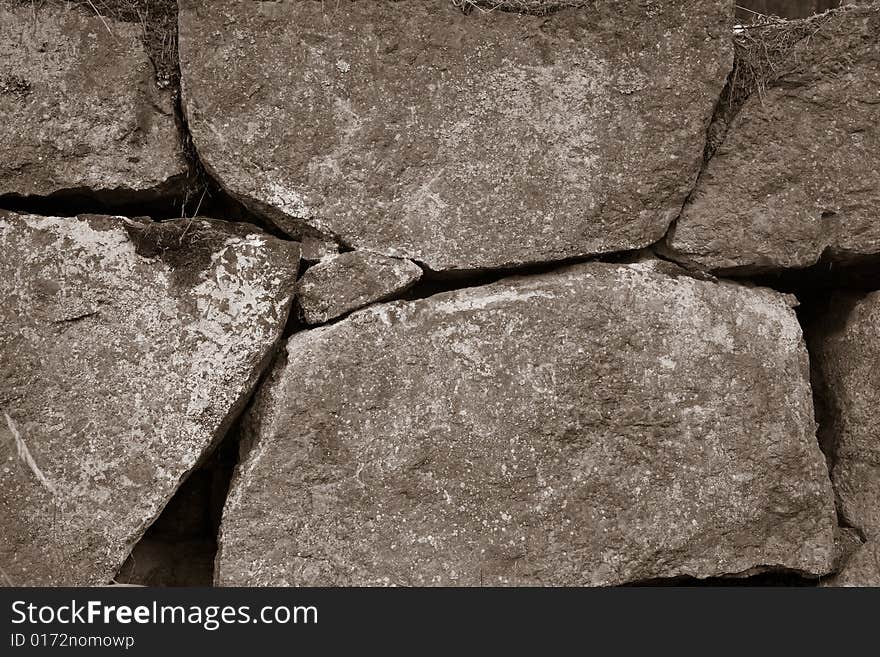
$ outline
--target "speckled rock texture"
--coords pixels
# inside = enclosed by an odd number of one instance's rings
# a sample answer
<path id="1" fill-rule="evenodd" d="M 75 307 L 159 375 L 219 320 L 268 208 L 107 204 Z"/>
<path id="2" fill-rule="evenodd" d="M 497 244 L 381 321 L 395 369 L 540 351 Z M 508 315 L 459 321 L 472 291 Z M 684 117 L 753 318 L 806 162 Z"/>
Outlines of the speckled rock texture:
<path id="1" fill-rule="evenodd" d="M 880 539 L 880 437 L 877 430 L 877 420 L 880 401 L 880 291 L 862 296 L 840 293 L 815 312 L 809 331 L 816 386 L 824 400 L 820 438 L 828 457 L 840 513 L 849 525 L 856 528 L 870 539 Z"/>
<path id="2" fill-rule="evenodd" d="M 214 582 L 223 585 L 605 585 L 684 575 L 699 577 L 757 572 L 769 565 L 817 575 L 830 571 L 836 522 L 828 472 L 816 441 L 805 345 L 788 297 L 767 289 L 698 280 L 665 263 L 644 262 L 628 265 L 588 264 L 410 301 L 373 305 L 335 324 L 294 334 L 242 423 L 247 451 L 234 479 L 224 513 Z"/>
<path id="3" fill-rule="evenodd" d="M 205 165 L 230 194 L 295 236 L 310 226 L 350 247 L 413 260 L 436 271 L 503 267 L 643 247 L 660 239 L 681 208 L 701 165 L 706 128 L 732 63 L 731 24 L 734 4 L 725 0 L 638 0 L 589 2 L 589 8 L 561 10 L 542 17 L 500 11 L 460 11 L 448 0 L 301 2 L 263 3 L 228 0 L 181 0 L 179 27 L 184 107 L 195 144 Z"/>
<path id="4" fill-rule="evenodd" d="M 98 17 L 58 2 L 10 2 L 0 1 L 0 129 L 0 194 L 43 195 L 70 191 L 88 195 L 138 194 L 142 200 L 168 193 L 181 185 L 187 170 L 175 118 L 171 90 L 159 91 L 154 78 L 154 69 L 141 41 L 142 25 Z"/>
<path id="5" fill-rule="evenodd" d="M 298 283 L 297 302 L 301 317 L 306 324 L 320 324 L 336 318 L 374 302 L 384 300 L 404 291 L 417 282 L 422 276 L 422 268 L 409 261 L 361 251 L 355 251 L 327 257 L 307 270 Z"/>
<path id="6" fill-rule="evenodd" d="M 865 544 L 854 554 L 840 573 L 823 583 L 827 586 L 846 587 L 880 587 L 880 542 L 875 540 Z"/>
<path id="7" fill-rule="evenodd" d="M 339 246 L 334 242 L 311 235 L 305 235 L 301 241 L 301 257 L 304 262 L 316 263 L 327 257 L 340 253 Z"/>
<path id="8" fill-rule="evenodd" d="M 193 219 L 161 224 L 101 216 L 58 218 L 0 213 L 0 422 L 0 566 L 6 581 L 19 585 L 96 585 L 108 583 L 180 484 L 220 438 L 243 405 L 280 335 L 292 302 L 298 263 L 298 246 L 261 234 L 251 227 Z"/>
<path id="9" fill-rule="evenodd" d="M 839 11 L 813 22 L 816 26 L 793 50 L 763 94 L 753 94 L 734 121 L 724 141 L 708 165 L 689 203 L 668 239 L 670 254 L 677 260 L 720 272 L 745 273 L 813 265 L 822 255 L 834 262 L 846 262 L 864 255 L 880 253 L 880 73 L 880 6 Z M 761 39 L 761 30 L 751 30 L 750 37 Z"/>
<path id="10" fill-rule="evenodd" d="M 453 4 L 467 10 L 476 7 L 482 7 L 507 11 L 514 11 L 526 13 L 544 14 L 564 8 L 577 7 L 584 7 L 590 4 L 590 0 L 451 0 Z"/>
<path id="11" fill-rule="evenodd" d="M 835 555 L 834 564 L 832 571 L 836 573 L 840 572 L 853 555 L 862 547 L 864 543 L 858 531 L 850 527 L 838 527 L 835 536 Z"/>

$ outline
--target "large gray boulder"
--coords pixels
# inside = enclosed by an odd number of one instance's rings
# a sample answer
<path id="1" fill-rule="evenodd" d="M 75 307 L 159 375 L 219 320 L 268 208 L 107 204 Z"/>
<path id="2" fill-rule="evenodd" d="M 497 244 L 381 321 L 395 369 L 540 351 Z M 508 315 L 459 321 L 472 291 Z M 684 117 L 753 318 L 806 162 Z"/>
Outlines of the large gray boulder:
<path id="1" fill-rule="evenodd" d="M 153 66 L 142 43 L 143 25 L 123 22 L 60 2 L 1 2 L 0 7 L 0 133 L 0 195 L 48 195 L 59 192 L 98 195 L 112 201 L 148 200 L 178 189 L 187 171 L 175 118 L 171 91 L 157 88 Z"/>
<path id="2" fill-rule="evenodd" d="M 811 352 L 817 385 L 823 400 L 822 441 L 828 456 L 836 495 L 841 514 L 848 524 L 870 539 L 880 539 L 880 436 L 877 429 L 880 405 L 880 291 L 861 296 L 839 293 L 816 311 L 809 330 Z"/>
<path id="3" fill-rule="evenodd" d="M 243 421 L 245 451 L 224 510 L 214 582 L 223 585 L 470 585 L 489 584 L 604 585 L 683 575 L 705 577 L 784 568 L 815 575 L 829 572 L 834 554 L 835 510 L 825 462 L 816 442 L 806 349 L 788 297 L 766 289 L 697 280 L 668 265 L 650 262 L 626 265 L 590 264 L 412 301 L 373 305 L 335 324 L 295 334 Z"/>
<path id="4" fill-rule="evenodd" d="M 706 128 L 731 66 L 732 3 L 726 0 L 692 0 L 672 3 L 604 0 L 538 17 L 499 11 L 461 13 L 450 0 L 296 2 L 262 3 L 231 0 L 181 0 L 179 26 L 184 109 L 201 160 L 228 192 L 293 235 L 319 231 L 350 247 L 414 260 L 436 271 L 503 267 L 643 247 L 660 239 L 681 208 L 701 166 Z"/>
<path id="5" fill-rule="evenodd" d="M 725 139 L 709 163 L 689 203 L 668 239 L 670 254 L 678 261 L 721 272 L 749 273 L 810 266 L 824 256 L 833 262 L 844 262 L 880 253 L 880 185 L 880 7 L 845 9 L 801 25 L 794 23 L 782 31 L 798 30 L 806 37 L 775 67 L 778 78 L 769 82 L 765 92 L 753 94 L 735 119 Z M 750 41 L 766 39 L 765 49 L 772 51 L 781 37 L 777 26 L 765 37 L 760 29 L 749 30 Z"/>
<path id="6" fill-rule="evenodd" d="M 180 484 L 219 440 L 246 400 L 282 332 L 294 292 L 299 245 L 278 240 L 247 226 L 188 219 L 162 224 L 99 216 L 62 219 L 2 213 L 0 217 L 0 424 L 0 566 L 4 580 L 19 585 L 106 585 L 123 563 L 132 547 L 163 508 Z"/>

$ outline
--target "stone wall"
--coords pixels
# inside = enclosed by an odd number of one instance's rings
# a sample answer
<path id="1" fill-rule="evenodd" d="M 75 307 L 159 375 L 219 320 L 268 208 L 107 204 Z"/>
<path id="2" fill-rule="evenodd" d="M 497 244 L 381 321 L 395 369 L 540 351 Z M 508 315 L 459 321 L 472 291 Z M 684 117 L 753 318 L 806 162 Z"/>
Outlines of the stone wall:
<path id="1" fill-rule="evenodd" d="M 550 2 L 368 1 L 262 3 L 206 0 L 138 4 L 0 1 L 0 414 L 0 576 L 6 585 L 193 584 L 241 585 L 614 585 L 638 582 L 876 585 L 876 545 L 880 537 L 880 447 L 875 434 L 880 341 L 880 8 L 859 4 L 793 22 L 764 17 L 743 29 L 728 0 Z"/>

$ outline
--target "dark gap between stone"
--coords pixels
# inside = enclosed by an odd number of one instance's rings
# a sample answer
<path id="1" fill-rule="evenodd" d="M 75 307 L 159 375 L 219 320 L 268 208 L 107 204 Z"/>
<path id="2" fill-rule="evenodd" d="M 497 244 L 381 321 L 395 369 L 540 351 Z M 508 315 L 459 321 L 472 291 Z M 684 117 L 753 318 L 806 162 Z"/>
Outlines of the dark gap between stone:
<path id="1" fill-rule="evenodd" d="M 833 395 L 829 394 L 826 381 L 814 355 L 819 347 L 819 341 L 824 332 L 845 326 L 850 312 L 860 298 L 872 291 L 880 289 L 880 256 L 854 257 L 844 264 L 831 263 L 827 250 L 816 265 L 805 269 L 755 277 L 754 282 L 795 294 L 800 304 L 795 310 L 803 332 L 804 340 L 810 361 L 810 382 L 813 400 L 814 416 L 817 427 L 817 441 L 825 457 L 829 472 L 835 467 L 838 436 L 833 431 L 834 418 L 839 414 Z M 836 500 L 837 520 L 839 528 L 852 528 L 843 516 Z M 863 543 L 865 538 L 860 531 L 856 531 Z M 833 315 L 829 303 L 835 301 Z M 845 562 L 846 557 L 841 555 L 841 559 Z"/>
<path id="2" fill-rule="evenodd" d="M 174 586 L 211 585 L 221 516 L 231 478 L 239 456 L 239 424 L 237 420 L 210 457 L 184 481 L 180 488 L 134 549 L 115 580 L 120 583 Z M 180 104 L 179 72 L 174 80 L 177 116 L 196 186 L 164 191 L 157 196 L 114 191 L 101 193 L 74 189 L 43 197 L 0 196 L 0 209 L 66 216 L 89 213 L 146 216 L 159 220 L 198 215 L 224 220 L 251 223 L 283 239 L 292 239 L 226 193 L 204 168 L 195 151 Z M 880 290 L 880 258 L 867 258 L 844 265 L 833 265 L 825 259 L 805 270 L 740 277 L 734 280 L 760 285 L 795 294 L 802 303 L 797 312 L 806 336 L 821 302 L 833 294 Z M 625 252 L 518 267 L 483 271 L 440 273 L 428 272 L 424 279 L 400 298 L 417 299 L 452 290 L 488 284 L 512 275 L 537 275 L 573 264 L 592 261 L 625 262 L 643 252 Z M 745 577 L 698 579 L 684 577 L 643 581 L 634 586 L 815 586 L 819 581 L 789 572 L 771 572 Z M 840 2 L 740 2 L 746 8 L 787 17 L 802 17 L 837 6 Z M 285 338 L 304 328 L 293 311 L 284 333 Z M 818 421 L 822 426 L 821 386 L 814 386 Z M 798 9 L 774 9 L 769 6 L 798 5 Z M 806 5 L 829 5 L 803 13 Z"/>
<path id="3" fill-rule="evenodd" d="M 244 452 L 249 448 L 242 439 L 241 423 L 278 358 L 285 358 L 284 340 L 280 340 L 262 362 L 259 378 L 247 397 L 230 411 L 229 427 L 215 447 L 187 477 L 132 550 L 130 555 L 113 580 L 117 584 L 172 587 L 189 586 L 213 586 L 214 562 L 219 548 L 218 540 L 223 511 L 233 476 Z"/>
<path id="4" fill-rule="evenodd" d="M 738 20 L 748 23 L 753 22 L 757 14 L 764 15 L 770 15 L 788 19 L 796 19 L 805 18 L 841 6 L 841 0 L 737 0 L 736 16 Z"/>
<path id="5" fill-rule="evenodd" d="M 289 240 L 294 239 L 279 230 L 271 221 L 254 212 L 227 193 L 205 168 L 193 143 L 181 102 L 180 68 L 177 52 L 177 0 L 59 0 L 41 0 L 40 4 L 49 2 L 60 3 L 90 15 L 95 13 L 125 22 L 139 23 L 143 27 L 144 45 L 154 66 L 157 86 L 171 89 L 176 124 L 188 170 L 187 175 L 170 180 L 154 190 L 138 191 L 119 189 L 106 190 L 78 189 L 63 190 L 44 196 L 0 195 L 0 209 L 37 215 L 66 217 L 87 214 L 109 215 L 131 217 L 146 217 L 158 221 L 198 216 L 227 221 L 249 223 L 280 239 Z M 34 0 L 14 0 L 29 5 Z"/>
<path id="6" fill-rule="evenodd" d="M 667 578 L 661 578 L 624 585 L 624 588 L 643 587 L 778 587 L 816 587 L 820 583 L 820 579 L 807 577 L 791 571 L 778 571 L 761 573 L 749 576 L 739 577 L 717 577 L 702 579 L 686 576 Z"/>
<path id="7" fill-rule="evenodd" d="M 214 557 L 218 548 L 217 537 L 221 522 L 223 509 L 239 453 L 239 421 L 232 428 L 205 462 L 190 474 L 135 547 L 115 578 L 115 583 L 166 587 L 189 586 L 213 586 Z"/>

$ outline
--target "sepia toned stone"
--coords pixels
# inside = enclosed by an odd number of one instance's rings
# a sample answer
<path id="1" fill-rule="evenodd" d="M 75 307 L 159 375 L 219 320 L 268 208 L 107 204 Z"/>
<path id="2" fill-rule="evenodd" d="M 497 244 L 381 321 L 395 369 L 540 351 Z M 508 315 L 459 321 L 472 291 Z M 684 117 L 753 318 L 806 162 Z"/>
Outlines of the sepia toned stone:
<path id="1" fill-rule="evenodd" d="M 180 5 L 180 44 L 184 110 L 201 159 L 226 191 L 294 236 L 310 228 L 332 236 L 345 246 L 412 260 L 434 271 L 498 268 L 643 247 L 659 240 L 677 215 L 700 170 L 706 129 L 732 63 L 732 3 L 721 0 L 692 0 L 674 3 L 604 0 L 538 17 L 501 11 L 459 11 L 451 1 L 254 3 L 229 0 L 183 0 Z"/>
<path id="2" fill-rule="evenodd" d="M 188 171 L 175 118 L 172 90 L 159 90 L 154 79 L 154 68 L 142 42 L 143 26 L 89 13 L 63 2 L 0 2 L 0 142 L 0 195 L 35 196 L 70 193 L 117 203 L 151 200 L 179 189 Z"/>
<path id="3" fill-rule="evenodd" d="M 328 257 L 307 270 L 298 283 L 297 300 L 303 321 L 308 324 L 318 324 L 326 322 L 374 302 L 383 300 L 406 290 L 421 278 L 422 270 L 412 262 L 360 251 L 355 251 Z"/>
<path id="4" fill-rule="evenodd" d="M 778 77 L 768 82 L 765 91 L 753 93 L 731 125 L 730 130 L 703 173 L 691 199 L 668 238 L 669 255 L 680 262 L 724 273 L 749 273 L 808 267 L 822 258 L 841 264 L 880 253 L 880 224 L 877 220 L 880 201 L 880 113 L 880 7 L 846 9 L 806 22 L 802 39 L 779 65 Z M 749 38 L 761 40 L 761 30 L 749 30 Z M 795 22 L 785 30 L 800 29 Z"/>
<path id="5" fill-rule="evenodd" d="M 371 306 L 335 324 L 294 334 L 242 423 L 245 452 L 224 510 L 215 582 L 221 585 L 605 585 L 678 576 L 708 577 L 783 568 L 811 575 L 828 573 L 834 556 L 835 512 L 826 466 L 816 441 L 806 352 L 790 298 L 770 290 L 694 279 L 665 264 L 650 262 L 627 265 L 591 264 L 418 299 Z"/>
<path id="6" fill-rule="evenodd" d="M 278 240 L 245 225 L 190 219 L 160 224 L 115 217 L 58 218 L 0 213 L 0 382 L 0 570 L 9 583 L 17 585 L 101 585 L 109 582 L 140 538 L 184 480 L 218 442 L 242 408 L 281 334 L 294 295 L 299 245 Z"/>

